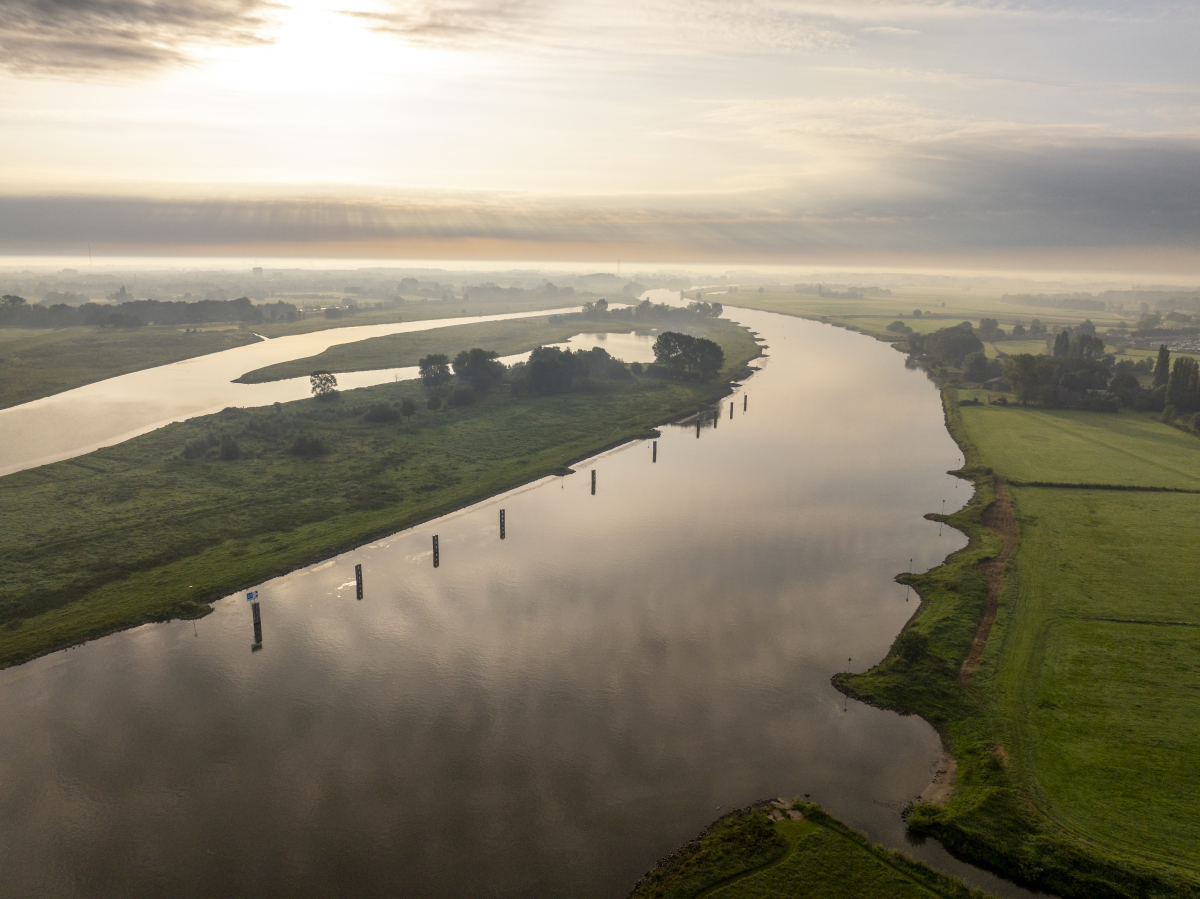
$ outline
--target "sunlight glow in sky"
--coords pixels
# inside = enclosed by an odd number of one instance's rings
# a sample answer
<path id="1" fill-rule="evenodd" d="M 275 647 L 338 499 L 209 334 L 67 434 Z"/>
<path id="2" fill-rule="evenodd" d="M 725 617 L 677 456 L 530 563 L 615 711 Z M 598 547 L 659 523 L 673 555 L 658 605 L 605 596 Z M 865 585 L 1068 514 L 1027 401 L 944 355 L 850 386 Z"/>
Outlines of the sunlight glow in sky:
<path id="1" fill-rule="evenodd" d="M 1104 0 L 842 0 L 627 1 L 481 0 L 5 0 L 0 18 L 0 253 L 77 252 L 82 241 L 113 253 L 247 253 L 446 257 L 710 259 L 874 263 L 1088 265 L 1094 259 L 1179 271 L 1200 271 L 1200 58 L 1192 47 L 1200 16 L 1195 4 Z"/>

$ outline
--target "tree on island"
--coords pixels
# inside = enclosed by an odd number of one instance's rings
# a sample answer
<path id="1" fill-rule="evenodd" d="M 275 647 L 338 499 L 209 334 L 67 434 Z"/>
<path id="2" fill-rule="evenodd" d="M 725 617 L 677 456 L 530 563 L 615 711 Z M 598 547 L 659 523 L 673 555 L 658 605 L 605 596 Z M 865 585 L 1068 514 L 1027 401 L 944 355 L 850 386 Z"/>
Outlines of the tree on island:
<path id="1" fill-rule="evenodd" d="M 716 376 L 724 362 L 724 353 L 720 345 L 710 339 L 695 337 L 677 332 L 667 331 L 661 333 L 656 340 L 653 349 L 657 363 L 666 367 L 671 374 L 677 376 L 688 376 L 702 380 L 709 380 Z"/>
<path id="2" fill-rule="evenodd" d="M 487 351 L 480 348 L 461 351 L 456 357 L 453 364 L 454 374 L 471 385 L 478 392 L 485 393 L 503 378 L 505 370 L 504 365 L 498 361 L 499 355 L 496 351 Z"/>
<path id="3" fill-rule="evenodd" d="M 450 361 L 448 356 L 444 354 L 431 354 L 418 361 L 420 377 L 427 388 L 435 388 L 450 381 L 451 373 L 449 365 Z"/>
<path id="4" fill-rule="evenodd" d="M 333 399 L 339 395 L 336 376 L 328 371 L 314 371 L 310 377 L 311 390 L 314 397 L 318 399 Z"/>

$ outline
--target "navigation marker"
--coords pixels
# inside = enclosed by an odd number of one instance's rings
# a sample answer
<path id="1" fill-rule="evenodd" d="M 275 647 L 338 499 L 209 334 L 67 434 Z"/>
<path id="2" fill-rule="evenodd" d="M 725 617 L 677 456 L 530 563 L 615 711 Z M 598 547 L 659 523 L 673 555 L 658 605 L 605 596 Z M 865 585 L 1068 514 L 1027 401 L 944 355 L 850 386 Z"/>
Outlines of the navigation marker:
<path id="1" fill-rule="evenodd" d="M 357 563 L 355 567 L 356 585 L 356 598 L 359 600 L 363 599 L 363 584 L 362 565 Z"/>
<path id="2" fill-rule="evenodd" d="M 433 564 L 434 568 L 438 568 L 440 563 L 439 542 L 438 535 L 434 535 L 432 539 L 433 551 Z"/>
<path id="3" fill-rule="evenodd" d="M 505 538 L 506 514 L 504 509 L 500 509 L 499 514 L 500 538 L 502 540 L 506 539 Z"/>

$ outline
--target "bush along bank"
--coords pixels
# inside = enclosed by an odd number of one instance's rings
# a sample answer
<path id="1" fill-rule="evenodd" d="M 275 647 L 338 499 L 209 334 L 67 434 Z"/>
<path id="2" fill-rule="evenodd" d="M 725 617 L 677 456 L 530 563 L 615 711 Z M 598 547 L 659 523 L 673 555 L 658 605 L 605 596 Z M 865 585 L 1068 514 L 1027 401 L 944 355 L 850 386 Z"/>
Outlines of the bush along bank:
<path id="1" fill-rule="evenodd" d="M 1024 885 L 1069 897 L 1100 899 L 1125 897 L 1200 897 L 1200 880 L 1163 866 L 1084 840 L 1054 822 L 1037 808 L 1030 790 L 1022 781 L 1018 762 L 1006 750 L 1008 722 L 990 697 L 986 679 L 976 680 L 974 670 L 999 604 L 1014 593 L 1011 573 L 1004 570 L 1007 557 L 1005 531 L 1014 527 L 1005 484 L 981 461 L 960 416 L 956 388 L 942 388 L 947 427 L 964 454 L 964 467 L 953 474 L 973 482 L 976 492 L 964 509 L 949 515 L 929 514 L 926 518 L 947 523 L 967 535 L 969 543 L 932 571 L 896 578 L 916 590 L 921 604 L 880 665 L 862 674 L 839 673 L 831 679 L 835 687 L 850 696 L 880 708 L 922 716 L 934 726 L 958 762 L 956 789 L 945 805 L 912 805 L 904 812 L 909 829 L 916 835 L 936 838 L 954 855 Z M 1010 533 L 1007 548 L 1010 552 L 1016 533 Z"/>

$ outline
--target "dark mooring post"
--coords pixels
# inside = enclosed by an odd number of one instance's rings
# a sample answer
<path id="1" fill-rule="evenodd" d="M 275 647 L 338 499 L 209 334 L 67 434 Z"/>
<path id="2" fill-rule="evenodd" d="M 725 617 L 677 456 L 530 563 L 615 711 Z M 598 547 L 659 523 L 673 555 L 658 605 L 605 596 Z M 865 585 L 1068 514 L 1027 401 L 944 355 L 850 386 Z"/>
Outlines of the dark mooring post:
<path id="1" fill-rule="evenodd" d="M 591 469 L 591 494 L 594 495 L 596 494 L 596 471 Z"/>
<path id="2" fill-rule="evenodd" d="M 439 567 L 440 562 L 439 545 L 438 536 L 434 535 L 432 540 L 433 546 L 433 565 L 435 568 Z"/>
<path id="3" fill-rule="evenodd" d="M 716 429 L 718 425 L 720 416 L 719 411 L 714 410 L 713 415 L 713 419 L 714 429 Z"/>
<path id="4" fill-rule="evenodd" d="M 357 563 L 355 567 L 356 587 L 356 598 L 360 601 L 363 597 L 363 584 L 362 565 Z"/>
<path id="5" fill-rule="evenodd" d="M 501 540 L 505 539 L 506 519 L 506 514 L 504 509 L 500 509 L 499 516 L 500 538 Z"/>
<path id="6" fill-rule="evenodd" d="M 743 411 L 746 411 L 748 403 L 748 395 L 744 395 L 743 400 L 744 398 Z"/>
<path id="7" fill-rule="evenodd" d="M 697 415 L 696 424 L 696 436 L 698 440 L 700 436 L 701 424 L 701 417 Z"/>
<path id="8" fill-rule="evenodd" d="M 263 640 L 262 635 L 261 620 L 259 603 L 256 601 L 251 604 L 253 621 L 254 641 L 251 648 L 253 652 L 261 649 Z"/>
<path id="9" fill-rule="evenodd" d="M 734 416 L 734 402 L 731 401 L 730 412 L 730 419 L 732 420 Z"/>
<path id="10" fill-rule="evenodd" d="M 656 463 L 657 457 L 657 441 L 655 440 L 652 445 L 652 463 Z"/>

